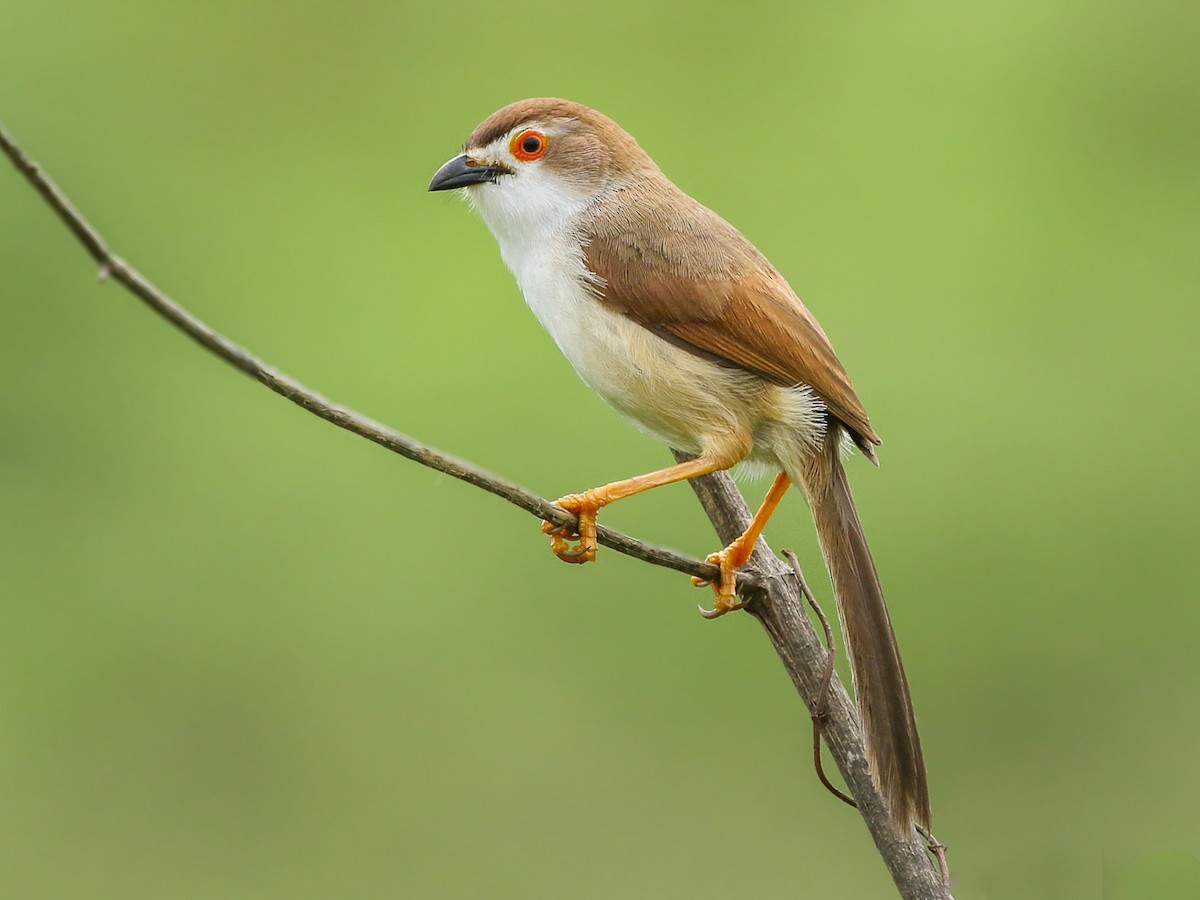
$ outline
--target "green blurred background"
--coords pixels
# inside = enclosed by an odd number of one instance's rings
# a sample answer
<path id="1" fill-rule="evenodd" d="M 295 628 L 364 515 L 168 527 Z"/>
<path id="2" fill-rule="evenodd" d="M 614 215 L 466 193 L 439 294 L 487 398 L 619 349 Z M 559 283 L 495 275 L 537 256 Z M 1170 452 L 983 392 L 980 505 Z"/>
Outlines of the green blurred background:
<path id="1" fill-rule="evenodd" d="M 1200 724 L 1197 719 L 1197 297 L 1200 273 L 1200 10 L 1194 3 L 615 4 L 9 2 L 0 11 L 0 117 L 123 256 L 210 323 L 329 396 L 551 496 L 660 466 L 667 452 L 626 425 L 580 384 L 528 312 L 481 221 L 449 196 L 424 193 L 430 175 L 492 109 L 522 96 L 561 95 L 597 106 L 627 127 L 680 185 L 735 223 L 773 259 L 825 324 L 885 442 L 880 471 L 856 461 L 851 476 L 889 595 L 923 730 L 939 836 L 949 844 L 958 897 L 1131 896 L 1155 880 L 1155 851 L 1174 852 L 1171 872 L 1195 872 Z M 583 570 L 555 562 L 532 517 L 307 416 L 202 352 L 112 284 L 97 286 L 93 266 L 25 183 L 0 166 L 0 896 L 57 898 L 468 897 L 890 897 L 890 883 L 858 818 L 819 787 L 808 759 L 809 722 L 761 631 L 747 615 L 702 622 L 687 579 L 607 553 Z M 716 543 L 690 491 L 681 485 L 612 508 L 606 523 L 700 555 Z M 794 494 L 767 533 L 775 547 L 795 546 L 827 599 L 806 510 Z"/>

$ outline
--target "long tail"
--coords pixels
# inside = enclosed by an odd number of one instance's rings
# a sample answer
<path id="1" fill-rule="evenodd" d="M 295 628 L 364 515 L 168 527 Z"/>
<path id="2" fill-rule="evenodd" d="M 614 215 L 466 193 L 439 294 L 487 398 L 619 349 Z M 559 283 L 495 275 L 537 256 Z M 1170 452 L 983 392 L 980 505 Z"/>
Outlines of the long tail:
<path id="1" fill-rule="evenodd" d="M 924 763 L 908 685 L 879 580 L 840 459 L 841 428 L 831 427 L 822 448 L 791 474 L 807 496 L 832 582 L 867 740 L 867 755 L 872 775 L 889 808 L 893 821 L 902 833 L 908 833 L 914 823 L 929 827 L 930 804 Z"/>

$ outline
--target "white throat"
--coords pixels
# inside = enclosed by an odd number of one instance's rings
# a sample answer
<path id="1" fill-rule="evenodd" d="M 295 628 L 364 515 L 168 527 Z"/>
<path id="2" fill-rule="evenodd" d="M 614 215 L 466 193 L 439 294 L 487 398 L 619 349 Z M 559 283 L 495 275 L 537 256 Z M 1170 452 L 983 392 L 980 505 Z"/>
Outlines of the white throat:
<path id="1" fill-rule="evenodd" d="M 502 176 L 497 183 L 481 185 L 466 191 L 468 200 L 479 212 L 498 242 L 505 261 L 520 281 L 519 259 L 538 246 L 557 239 L 565 231 L 575 232 L 582 213 L 594 199 L 546 171 L 539 165 L 526 165 L 519 174 Z"/>

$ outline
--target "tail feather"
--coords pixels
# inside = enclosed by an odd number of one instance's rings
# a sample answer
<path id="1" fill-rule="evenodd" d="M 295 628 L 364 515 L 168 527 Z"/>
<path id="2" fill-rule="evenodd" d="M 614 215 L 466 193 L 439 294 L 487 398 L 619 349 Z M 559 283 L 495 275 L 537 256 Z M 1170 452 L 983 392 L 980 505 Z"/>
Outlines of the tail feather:
<path id="1" fill-rule="evenodd" d="M 840 459 L 840 428 L 833 427 L 821 447 L 793 476 L 807 496 L 832 582 L 851 667 L 854 687 L 866 734 L 868 761 L 875 781 L 888 806 L 895 824 L 906 833 L 914 823 L 929 827 L 930 807 L 925 768 L 906 678 L 879 580 Z"/>

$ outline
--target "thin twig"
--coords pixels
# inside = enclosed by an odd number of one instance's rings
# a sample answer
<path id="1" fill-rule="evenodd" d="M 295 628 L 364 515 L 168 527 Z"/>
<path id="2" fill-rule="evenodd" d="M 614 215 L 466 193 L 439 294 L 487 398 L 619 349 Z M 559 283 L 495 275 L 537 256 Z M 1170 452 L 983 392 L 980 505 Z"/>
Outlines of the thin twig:
<path id="1" fill-rule="evenodd" d="M 815 771 L 822 785 L 836 797 L 851 806 L 857 808 L 857 802 L 833 784 L 825 773 L 822 759 L 821 742 L 822 725 L 828 714 L 828 692 L 835 670 L 836 646 L 830 624 L 807 584 L 795 552 L 790 549 L 782 549 L 782 553 L 788 559 L 802 594 L 819 619 L 824 633 L 827 658 L 819 689 L 809 704 L 813 729 L 813 756 Z"/>
<path id="2" fill-rule="evenodd" d="M 827 663 L 829 658 L 804 611 L 804 597 L 815 603 L 802 579 L 785 569 L 760 538 L 750 566 L 739 573 L 739 591 L 748 599 L 746 610 L 762 624 L 801 697 L 810 705 L 818 697 L 825 706 L 822 735 L 857 803 L 857 807 L 901 896 L 907 900 L 927 900 L 949 896 L 916 834 L 900 835 L 893 828 L 887 807 L 871 779 L 861 730 L 850 697 Z M 441 452 L 332 402 L 283 374 L 195 318 L 108 249 L 107 245 L 51 180 L 18 147 L 1 127 L 0 146 L 16 167 L 72 231 L 98 265 L 100 277 L 118 281 L 160 315 L 217 356 L 318 417 L 361 436 L 414 461 L 481 488 L 558 525 L 576 527 L 575 517 L 537 496 L 466 461 Z M 727 543 L 745 529 L 751 513 L 727 472 L 695 478 L 690 482 L 722 540 Z M 598 542 L 631 557 L 706 579 L 719 577 L 717 567 L 638 540 L 607 528 L 598 528 Z"/>
<path id="3" fill-rule="evenodd" d="M 916 830 L 926 840 L 928 850 L 933 853 L 939 865 L 942 879 L 942 885 L 947 895 L 950 896 L 950 874 L 946 856 L 947 846 L 939 841 L 930 831 L 922 826 L 916 825 Z"/>
<path id="4" fill-rule="evenodd" d="M 453 455 L 439 451 L 352 410 L 331 401 L 263 361 L 191 314 L 109 249 L 108 245 L 46 173 L 20 149 L 8 133 L 0 126 L 0 148 L 64 222 L 98 265 L 100 280 L 112 279 L 123 285 L 147 305 L 209 351 L 287 399 L 328 422 L 367 439 L 409 459 L 490 492 L 544 520 L 572 528 L 577 525 L 577 517 L 512 482 Z M 637 559 L 705 579 L 719 577 L 719 567 L 648 543 L 609 528 L 597 526 L 597 543 Z"/>

